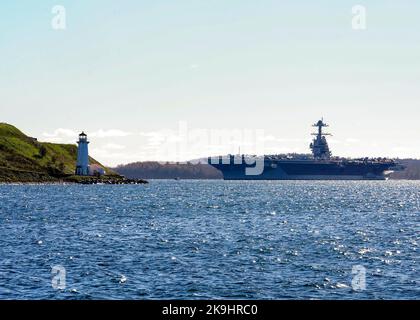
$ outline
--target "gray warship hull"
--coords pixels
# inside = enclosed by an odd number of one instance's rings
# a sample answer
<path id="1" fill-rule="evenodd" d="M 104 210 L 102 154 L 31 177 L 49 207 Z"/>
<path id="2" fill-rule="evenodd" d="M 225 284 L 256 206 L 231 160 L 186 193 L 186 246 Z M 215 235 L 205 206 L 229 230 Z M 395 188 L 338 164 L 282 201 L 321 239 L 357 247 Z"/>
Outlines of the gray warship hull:
<path id="1" fill-rule="evenodd" d="M 226 164 L 209 162 L 212 166 L 221 171 L 225 180 L 386 180 L 389 174 L 396 169 L 396 164 L 392 162 L 387 162 L 339 161 L 326 160 L 328 161 L 308 160 L 264 160 L 264 168 L 262 172 L 258 174 L 249 174 L 246 169 L 254 167 L 246 164 L 236 164 L 232 163 Z"/>

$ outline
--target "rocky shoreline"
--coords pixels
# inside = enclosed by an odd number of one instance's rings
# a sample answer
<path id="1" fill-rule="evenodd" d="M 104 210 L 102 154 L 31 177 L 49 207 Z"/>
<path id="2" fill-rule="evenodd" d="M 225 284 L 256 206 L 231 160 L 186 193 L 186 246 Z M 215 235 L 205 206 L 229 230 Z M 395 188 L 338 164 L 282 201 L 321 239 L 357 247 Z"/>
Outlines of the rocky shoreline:
<path id="1" fill-rule="evenodd" d="M 102 176 L 98 177 L 94 176 L 74 176 L 58 177 L 40 176 L 22 177 L 22 179 L 0 179 L 0 184 L 11 185 L 55 185 L 72 184 L 95 185 L 131 185 L 148 184 L 148 181 L 144 179 L 131 179 L 116 175 L 112 175 L 110 176 Z"/>
<path id="2" fill-rule="evenodd" d="M 88 179 L 77 182 L 75 183 L 77 184 L 94 185 L 92 184 L 111 185 L 130 185 L 145 184 L 150 183 L 146 180 L 140 179 L 125 179 L 109 180 L 101 181 L 101 179 L 96 179 L 92 178 L 94 179 Z"/>

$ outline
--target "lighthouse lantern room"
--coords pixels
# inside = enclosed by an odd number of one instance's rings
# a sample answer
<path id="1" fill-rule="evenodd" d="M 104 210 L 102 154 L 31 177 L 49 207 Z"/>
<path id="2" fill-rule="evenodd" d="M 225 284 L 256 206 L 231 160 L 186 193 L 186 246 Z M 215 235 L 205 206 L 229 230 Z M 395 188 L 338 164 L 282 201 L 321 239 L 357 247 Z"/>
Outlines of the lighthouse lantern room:
<path id="1" fill-rule="evenodd" d="M 77 157 L 77 161 L 76 170 L 75 174 L 81 176 L 88 176 L 90 172 L 89 167 L 89 162 L 88 147 L 89 141 L 87 140 L 87 136 L 83 131 L 79 136 L 78 146 Z"/>

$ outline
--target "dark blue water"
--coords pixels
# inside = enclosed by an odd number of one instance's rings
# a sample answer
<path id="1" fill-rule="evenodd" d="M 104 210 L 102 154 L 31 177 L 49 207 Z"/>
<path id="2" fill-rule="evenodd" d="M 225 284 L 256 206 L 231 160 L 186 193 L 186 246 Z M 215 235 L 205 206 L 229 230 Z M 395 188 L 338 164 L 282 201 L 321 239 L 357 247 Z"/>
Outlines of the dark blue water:
<path id="1" fill-rule="evenodd" d="M 161 299 L 165 298 L 296 299 L 420 299 L 419 249 L 420 221 L 420 182 L 239 182 L 208 181 L 152 181 L 149 185 L 125 186 L 34 185 L 0 186 L 0 299 Z M 65 289 L 58 290 L 52 287 L 52 267 L 62 265 L 66 270 Z M 352 268 L 366 268 L 365 287 L 352 287 Z"/>

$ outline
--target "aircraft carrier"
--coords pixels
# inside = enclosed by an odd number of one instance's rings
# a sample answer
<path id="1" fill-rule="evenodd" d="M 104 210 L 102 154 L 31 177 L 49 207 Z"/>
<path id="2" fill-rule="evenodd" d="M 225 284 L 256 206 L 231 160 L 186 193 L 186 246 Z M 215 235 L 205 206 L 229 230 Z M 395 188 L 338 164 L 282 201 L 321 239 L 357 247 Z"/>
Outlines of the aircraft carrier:
<path id="1" fill-rule="evenodd" d="M 329 133 L 324 133 L 323 128 L 328 126 L 322 119 L 312 126 L 317 127 L 317 132 L 312 134 L 315 136 L 310 146 L 312 154 L 302 155 L 291 154 L 287 155 L 267 155 L 261 156 L 231 155 L 208 158 L 208 163 L 212 166 L 221 171 L 225 180 L 386 180 L 388 175 L 394 171 L 399 171 L 405 168 L 394 160 L 383 158 L 363 158 L 353 159 L 333 157 L 329 148 L 326 137 L 330 135 Z"/>

